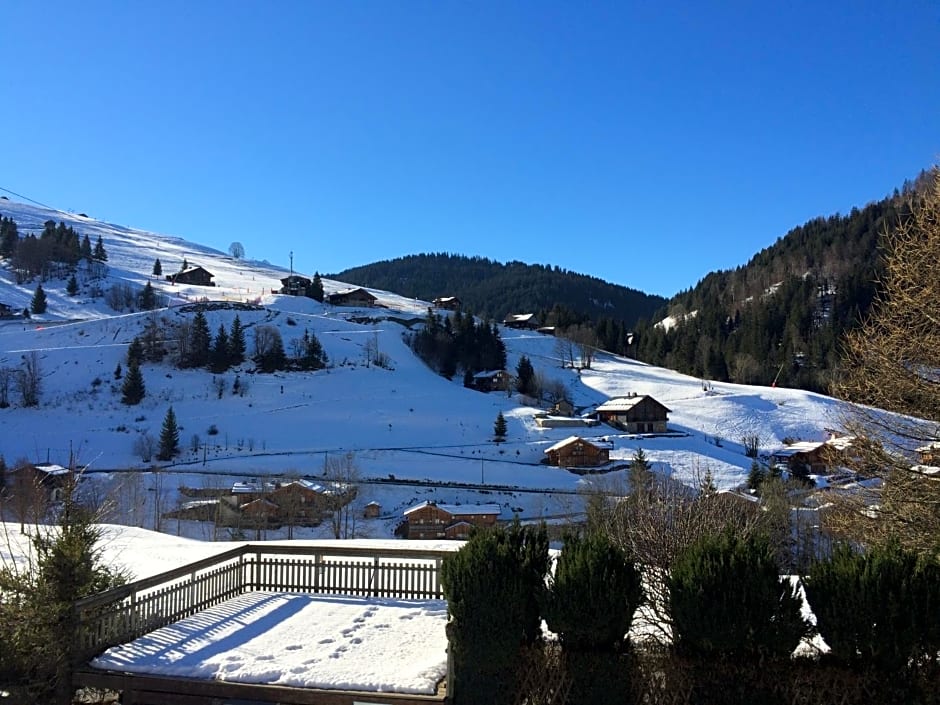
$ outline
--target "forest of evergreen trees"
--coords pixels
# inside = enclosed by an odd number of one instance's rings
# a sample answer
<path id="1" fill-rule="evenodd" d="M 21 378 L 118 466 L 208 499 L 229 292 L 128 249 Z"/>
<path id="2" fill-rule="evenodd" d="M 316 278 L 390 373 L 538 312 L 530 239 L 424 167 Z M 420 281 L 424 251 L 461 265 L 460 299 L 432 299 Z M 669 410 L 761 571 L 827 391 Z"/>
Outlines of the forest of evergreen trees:
<path id="1" fill-rule="evenodd" d="M 516 261 L 503 264 L 486 258 L 439 253 L 413 255 L 375 263 L 333 274 L 328 277 L 359 285 L 383 289 L 429 301 L 442 296 L 455 296 L 461 299 L 465 311 L 486 319 L 503 320 L 508 313 L 538 313 L 542 325 L 556 325 L 548 316 L 556 307 L 572 319 L 569 323 L 596 321 L 603 317 L 624 321 L 629 330 L 640 318 L 649 318 L 667 302 L 664 298 L 606 282 L 597 278 L 546 265 L 528 264 Z"/>
<path id="2" fill-rule="evenodd" d="M 694 287 L 677 295 L 660 314 L 639 324 L 634 331 L 635 353 L 638 359 L 710 380 L 787 386 L 826 392 L 840 359 L 840 342 L 845 332 L 856 327 L 868 312 L 875 297 L 881 269 L 878 247 L 881 235 L 904 215 L 907 193 L 894 196 L 842 215 L 814 219 L 790 231 L 772 246 L 760 251 L 743 267 L 709 274 Z M 676 323 L 668 328 L 657 323 L 668 314 Z"/>

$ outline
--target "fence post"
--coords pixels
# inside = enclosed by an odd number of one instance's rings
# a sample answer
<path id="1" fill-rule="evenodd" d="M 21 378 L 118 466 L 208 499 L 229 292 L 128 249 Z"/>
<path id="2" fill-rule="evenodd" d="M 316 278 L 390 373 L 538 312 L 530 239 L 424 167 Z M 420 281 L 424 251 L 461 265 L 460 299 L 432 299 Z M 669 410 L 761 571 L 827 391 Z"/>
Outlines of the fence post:
<path id="1" fill-rule="evenodd" d="M 255 569 L 254 590 L 258 592 L 261 588 L 261 550 L 257 548 L 255 555 Z"/>
<path id="2" fill-rule="evenodd" d="M 373 571 L 370 580 L 368 595 L 370 597 L 378 596 L 378 578 L 380 567 L 380 559 L 378 554 L 373 556 Z"/>

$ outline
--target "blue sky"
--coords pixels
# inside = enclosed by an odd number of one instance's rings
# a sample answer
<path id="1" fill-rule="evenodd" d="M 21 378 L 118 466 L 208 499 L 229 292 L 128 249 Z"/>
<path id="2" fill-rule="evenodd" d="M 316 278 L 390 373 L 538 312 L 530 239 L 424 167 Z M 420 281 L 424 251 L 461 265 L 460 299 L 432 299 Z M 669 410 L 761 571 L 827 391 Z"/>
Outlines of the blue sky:
<path id="1" fill-rule="evenodd" d="M 239 240 L 250 257 L 285 265 L 292 250 L 296 270 L 326 272 L 418 252 L 449 252 L 554 265 L 667 297 L 694 284 L 710 271 L 738 266 L 797 224 L 882 198 L 940 156 L 940 5 L 924 0 L 896 3 L 856 1 L 683 3 L 579 2 L 258 1 L 44 2 L 5 0 L 0 43 L 0 186 L 49 205 L 125 225 L 178 235 L 224 250 Z"/>

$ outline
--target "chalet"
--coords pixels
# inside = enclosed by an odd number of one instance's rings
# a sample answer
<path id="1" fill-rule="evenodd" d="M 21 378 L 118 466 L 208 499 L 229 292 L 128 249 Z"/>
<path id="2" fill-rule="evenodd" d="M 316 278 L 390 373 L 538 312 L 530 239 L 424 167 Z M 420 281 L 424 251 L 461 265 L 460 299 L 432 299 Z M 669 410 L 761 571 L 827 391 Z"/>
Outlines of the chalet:
<path id="1" fill-rule="evenodd" d="M 312 283 L 311 279 L 296 274 L 280 279 L 282 286 L 279 293 L 287 295 L 298 296 L 305 296 Z"/>
<path id="2" fill-rule="evenodd" d="M 406 527 L 405 534 L 408 539 L 427 539 L 466 538 L 473 527 L 485 527 L 494 526 L 502 508 L 498 504 L 466 505 L 438 504 L 434 502 L 425 502 L 405 511 L 404 515 Z"/>
<path id="3" fill-rule="evenodd" d="M 801 476 L 814 475 L 827 475 L 835 468 L 845 464 L 853 439 L 852 437 L 839 437 L 820 442 L 802 441 L 793 443 L 773 452 L 770 457 L 771 466 L 784 468 L 793 475 Z"/>
<path id="4" fill-rule="evenodd" d="M 166 280 L 177 284 L 181 284 L 201 286 L 216 286 L 211 280 L 215 277 L 209 271 L 200 266 L 191 266 L 176 273 L 166 276 Z"/>
<path id="5" fill-rule="evenodd" d="M 381 511 L 381 506 L 377 501 L 372 501 L 365 505 L 363 512 L 363 517 L 367 519 L 376 518 L 380 517 Z"/>
<path id="6" fill-rule="evenodd" d="M 4 487 L 7 491 L 36 502 L 46 501 L 53 502 L 62 501 L 65 486 L 74 479 L 74 473 L 61 465 L 50 463 L 40 463 L 34 464 L 24 463 L 5 470 Z"/>
<path id="7" fill-rule="evenodd" d="M 0 318 L 12 317 L 14 314 L 13 308 L 10 305 L 0 302 Z"/>
<path id="8" fill-rule="evenodd" d="M 503 322 L 504 325 L 511 328 L 522 329 L 529 329 L 534 330 L 539 327 L 534 313 L 527 313 L 525 314 L 508 314 Z"/>
<path id="9" fill-rule="evenodd" d="M 371 307 L 376 305 L 377 301 L 377 297 L 361 287 L 341 290 L 333 293 L 328 296 L 328 302 L 333 305 Z"/>
<path id="10" fill-rule="evenodd" d="M 473 388 L 481 392 L 503 391 L 510 387 L 511 381 L 511 375 L 505 370 L 491 370 L 479 372 L 473 375 Z"/>
<path id="11" fill-rule="evenodd" d="M 547 457 L 549 464 L 561 467 L 590 467 L 603 465 L 609 462 L 610 444 L 604 442 L 590 441 L 577 436 L 571 436 L 553 445 L 544 451 Z"/>
<path id="12" fill-rule="evenodd" d="M 566 399 L 562 399 L 555 403 L 550 410 L 550 414 L 561 416 L 573 416 L 574 412 L 574 407 L 572 403 Z"/>
<path id="13" fill-rule="evenodd" d="M 633 395 L 628 397 L 614 398 L 607 401 L 596 408 L 596 415 L 598 420 L 624 430 L 629 433 L 666 433 L 669 409 L 649 395 Z"/>
<path id="14" fill-rule="evenodd" d="M 435 308 L 455 311 L 460 309 L 462 305 L 461 300 L 455 296 L 450 296 L 446 297 L 439 297 L 434 299 L 432 303 Z"/>

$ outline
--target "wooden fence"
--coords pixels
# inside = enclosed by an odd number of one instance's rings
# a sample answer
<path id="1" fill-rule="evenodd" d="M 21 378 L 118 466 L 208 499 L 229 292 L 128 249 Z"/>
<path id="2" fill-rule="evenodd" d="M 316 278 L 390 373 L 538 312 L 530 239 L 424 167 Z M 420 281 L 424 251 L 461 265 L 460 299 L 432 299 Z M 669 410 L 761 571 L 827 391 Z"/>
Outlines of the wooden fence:
<path id="1" fill-rule="evenodd" d="M 279 545 L 247 544 L 215 556 L 78 601 L 75 606 L 81 630 L 78 656 L 84 661 L 113 646 L 126 642 L 247 592 L 256 591 L 275 591 L 409 599 L 444 599 L 440 581 L 440 565 L 448 551 L 397 549 L 376 550 L 363 547 L 302 547 Z"/>

